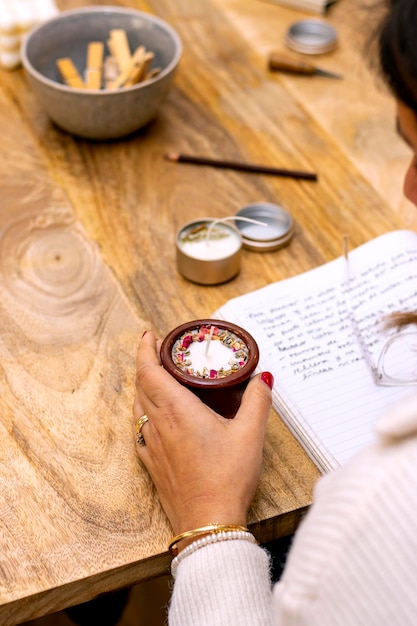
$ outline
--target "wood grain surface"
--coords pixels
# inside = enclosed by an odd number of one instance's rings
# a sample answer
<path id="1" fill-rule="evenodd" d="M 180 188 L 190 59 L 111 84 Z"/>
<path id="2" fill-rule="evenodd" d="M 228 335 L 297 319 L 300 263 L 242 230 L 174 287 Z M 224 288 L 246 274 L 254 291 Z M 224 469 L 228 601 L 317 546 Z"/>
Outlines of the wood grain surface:
<path id="1" fill-rule="evenodd" d="M 394 102 L 375 71 L 375 51 L 372 47 L 372 33 L 384 4 L 366 0 L 338 0 L 323 19 L 336 29 L 338 44 L 333 52 L 320 55 L 305 55 L 289 50 L 285 43 L 285 34 L 290 25 L 296 21 L 317 16 L 276 6 L 265 0 L 255 0 L 244 2 L 237 0 L 216 0 L 217 3 L 238 28 L 251 50 L 258 52 L 265 64 L 265 75 L 273 76 L 266 68 L 267 60 L 272 51 L 277 51 L 296 60 L 311 62 L 317 67 L 343 75 L 342 81 L 325 78 L 292 76 L 287 74 L 276 74 L 276 79 L 283 83 L 299 104 L 326 132 L 375 190 L 401 217 L 406 225 L 415 228 L 417 224 L 417 215 L 414 206 L 403 197 L 402 182 L 404 172 L 411 159 L 411 150 L 396 134 Z"/>
<path id="2" fill-rule="evenodd" d="M 166 573 L 169 562 L 166 548 L 171 532 L 147 473 L 136 458 L 131 422 L 134 381 L 134 360 L 138 339 L 144 329 L 152 329 L 161 337 L 179 323 L 209 315 L 230 298 L 309 269 L 340 255 L 345 232 L 354 247 L 383 232 L 416 223 L 407 203 L 401 201 L 401 177 L 410 153 L 394 133 L 393 106 L 388 95 L 380 91 L 361 60 L 355 15 L 360 0 L 340 0 L 329 18 L 339 28 L 340 46 L 335 52 L 316 60 L 325 68 L 345 74 L 344 81 L 270 74 L 266 68 L 266 53 L 281 46 L 286 26 L 305 14 L 255 0 L 139 0 L 93 3 L 71 0 L 58 0 L 59 9 L 99 4 L 117 4 L 153 13 L 168 21 L 182 37 L 184 52 L 173 87 L 157 118 L 145 130 L 118 142 L 86 142 L 61 131 L 50 122 L 28 86 L 23 70 L 0 72 L 0 263 L 1 323 L 0 346 L 0 624 L 10 626 L 92 598 L 98 594 Z M 280 203 L 294 215 L 296 233 L 289 247 L 273 253 L 244 252 L 241 272 L 232 282 L 206 288 L 186 281 L 175 270 L 175 235 L 184 222 L 204 216 L 224 217 L 257 200 Z M 250 523 L 260 542 L 293 532 L 309 505 L 318 471 L 273 411 L 268 426 L 261 480 L 250 515 Z M 318 172 L 317 183 L 168 162 L 162 157 L 169 150 Z"/>

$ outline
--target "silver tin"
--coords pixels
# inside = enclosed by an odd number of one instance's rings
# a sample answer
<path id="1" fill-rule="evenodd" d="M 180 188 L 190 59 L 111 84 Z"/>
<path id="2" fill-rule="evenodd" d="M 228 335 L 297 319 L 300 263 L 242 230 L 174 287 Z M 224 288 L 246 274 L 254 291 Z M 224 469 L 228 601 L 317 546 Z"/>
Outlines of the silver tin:
<path id="1" fill-rule="evenodd" d="M 242 236 L 243 246 L 247 249 L 260 252 L 268 252 L 277 250 L 288 244 L 292 238 L 294 233 L 294 223 L 291 215 L 280 206 L 271 203 L 263 202 L 258 202 L 242 208 L 236 213 L 236 217 L 243 217 L 256 220 L 262 222 L 266 226 L 258 225 L 244 221 L 236 220 L 235 223 Z"/>
<path id="2" fill-rule="evenodd" d="M 227 229 L 230 229 L 234 236 L 238 237 L 238 248 L 230 254 L 218 259 L 214 259 L 204 260 L 196 258 L 184 252 L 181 240 L 183 236 L 191 230 L 217 221 L 216 218 L 205 217 L 186 223 L 179 231 L 176 238 L 176 255 L 178 271 L 187 279 L 193 282 L 204 285 L 213 285 L 223 283 L 229 281 L 239 273 L 241 265 L 242 247 L 242 238 L 239 230 L 230 222 L 221 224 Z"/>
<path id="3" fill-rule="evenodd" d="M 306 54 L 321 54 L 329 52 L 335 49 L 337 45 L 337 34 L 335 29 L 328 23 L 318 19 L 309 19 L 297 22 L 291 25 L 286 35 L 285 41 L 288 47 L 298 52 Z"/>

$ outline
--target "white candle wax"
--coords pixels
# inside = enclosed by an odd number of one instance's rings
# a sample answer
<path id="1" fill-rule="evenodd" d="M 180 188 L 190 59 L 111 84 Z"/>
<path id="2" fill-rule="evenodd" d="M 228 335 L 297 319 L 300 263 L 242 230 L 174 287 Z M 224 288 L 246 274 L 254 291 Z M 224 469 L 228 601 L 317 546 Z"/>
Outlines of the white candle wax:
<path id="1" fill-rule="evenodd" d="M 203 325 L 186 331 L 175 340 L 172 349 L 172 359 L 176 366 L 187 374 L 200 378 L 223 378 L 240 370 L 246 363 L 248 359 L 248 347 L 243 340 L 231 331 L 214 326 L 207 326 Z"/>
<path id="2" fill-rule="evenodd" d="M 221 369 L 229 370 L 233 364 L 238 362 L 232 349 L 226 346 L 219 341 L 215 340 L 210 342 L 209 348 L 206 352 L 207 342 L 194 342 L 189 346 L 191 366 L 196 372 L 202 373 L 204 368 L 217 371 Z"/>
<path id="3" fill-rule="evenodd" d="M 208 230 L 210 223 L 205 227 L 203 226 L 194 236 L 192 227 L 188 229 L 180 235 L 180 244 L 183 252 L 194 259 L 212 261 L 219 260 L 230 256 L 236 253 L 241 247 L 241 240 L 240 236 L 234 229 L 227 225 L 223 224 L 216 224 L 212 229 L 208 238 L 207 236 Z"/>

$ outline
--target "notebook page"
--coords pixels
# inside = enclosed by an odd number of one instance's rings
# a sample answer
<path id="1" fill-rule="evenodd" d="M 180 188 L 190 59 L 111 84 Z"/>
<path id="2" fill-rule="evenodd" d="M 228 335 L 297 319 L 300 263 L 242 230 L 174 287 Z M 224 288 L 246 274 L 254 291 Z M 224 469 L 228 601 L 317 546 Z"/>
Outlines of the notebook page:
<path id="1" fill-rule="evenodd" d="M 320 468 L 325 472 L 344 463 L 363 446 L 373 440 L 373 422 L 391 403 L 416 391 L 417 387 L 383 387 L 376 385 L 353 330 L 346 301 L 346 261 L 342 257 L 306 273 L 231 300 L 217 312 L 218 316 L 240 325 L 253 335 L 260 348 L 259 370 L 271 370 L 275 379 L 273 396 L 275 408 Z M 389 334 L 383 332 L 380 321 L 383 316 L 394 311 L 417 310 L 417 235 L 409 231 L 395 231 L 381 236 L 349 253 L 350 299 L 356 320 L 375 362 Z"/>

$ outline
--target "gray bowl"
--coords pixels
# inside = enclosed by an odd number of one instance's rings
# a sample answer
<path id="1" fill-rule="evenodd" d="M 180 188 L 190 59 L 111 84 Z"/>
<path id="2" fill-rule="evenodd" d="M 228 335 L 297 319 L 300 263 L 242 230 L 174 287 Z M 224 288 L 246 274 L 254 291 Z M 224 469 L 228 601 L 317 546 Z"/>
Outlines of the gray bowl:
<path id="1" fill-rule="evenodd" d="M 77 136 L 97 140 L 115 139 L 128 135 L 144 126 L 155 117 L 168 92 L 176 71 L 182 51 L 180 38 L 173 28 L 161 19 L 139 11 L 114 7 L 90 7 L 62 12 L 57 16 L 35 28 L 24 38 L 22 45 L 22 61 L 29 83 L 51 120 L 61 128 Z M 155 77 L 132 86 L 113 90 L 94 90 L 69 87 L 63 84 L 56 65 L 56 59 L 70 56 L 82 76 L 84 72 L 88 42 L 101 41 L 105 43 L 105 55 L 110 54 L 106 44 L 110 30 L 117 28 L 126 30 L 132 54 L 139 44 L 155 54 L 151 68 L 161 68 L 160 73 Z"/>

